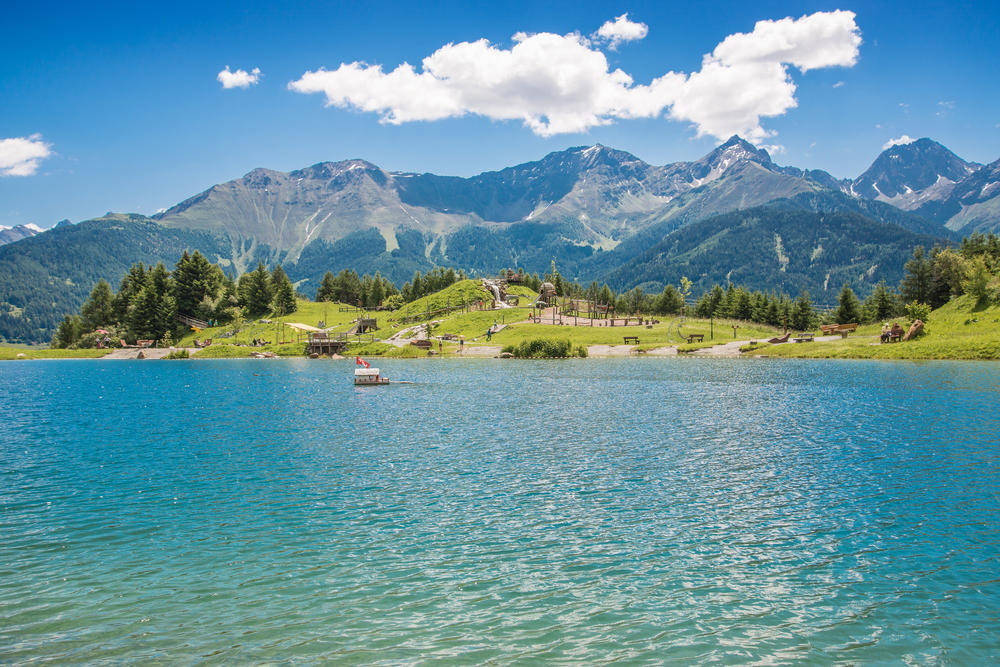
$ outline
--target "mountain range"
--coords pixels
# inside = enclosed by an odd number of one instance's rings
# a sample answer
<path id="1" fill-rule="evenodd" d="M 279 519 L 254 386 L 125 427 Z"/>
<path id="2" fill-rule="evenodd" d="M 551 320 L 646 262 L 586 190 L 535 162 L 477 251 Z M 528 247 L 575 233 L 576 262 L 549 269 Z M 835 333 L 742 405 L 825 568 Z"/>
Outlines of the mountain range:
<path id="1" fill-rule="evenodd" d="M 0 247 L 0 337 L 9 340 L 47 340 L 61 315 L 76 310 L 99 277 L 115 284 L 134 261 L 174 263 L 184 247 L 201 251 L 235 275 L 258 263 L 282 263 L 301 291 L 311 295 L 324 271 L 351 268 L 361 272 L 379 271 L 398 283 L 440 264 L 485 274 L 510 266 L 545 272 L 555 260 L 562 275 L 584 281 L 607 281 L 619 290 L 638 285 L 652 291 L 687 274 L 700 290 L 731 278 L 756 288 L 809 289 L 817 301 L 828 304 L 845 281 L 863 294 L 881 279 L 894 284 L 901 276 L 902 262 L 914 246 L 949 242 L 974 231 L 1000 231 L 1000 160 L 986 166 L 967 162 L 929 138 L 887 148 L 858 179 L 838 179 L 825 172 L 776 165 L 767 152 L 735 136 L 699 160 L 655 167 L 626 152 L 599 145 L 553 152 L 542 159 L 467 178 L 387 171 L 361 159 L 319 163 L 290 173 L 257 168 L 239 179 L 216 185 L 152 217 L 115 214 L 34 234 Z"/>
<path id="2" fill-rule="evenodd" d="M 44 231 L 35 224 L 29 223 L 25 225 L 6 226 L 0 225 L 0 245 L 2 245 L 33 236 Z"/>

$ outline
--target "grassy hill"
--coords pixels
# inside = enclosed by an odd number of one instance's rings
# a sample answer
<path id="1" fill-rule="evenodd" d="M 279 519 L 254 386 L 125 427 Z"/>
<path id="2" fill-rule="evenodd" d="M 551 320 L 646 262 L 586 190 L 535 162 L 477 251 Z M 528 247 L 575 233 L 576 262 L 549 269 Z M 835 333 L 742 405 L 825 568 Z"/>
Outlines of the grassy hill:
<path id="1" fill-rule="evenodd" d="M 789 344 L 768 347 L 753 353 L 770 357 L 869 359 L 1000 359 L 1000 306 L 984 306 L 976 304 L 971 296 L 963 295 L 932 312 L 926 323 L 926 334 L 915 340 L 899 343 L 879 344 L 879 325 L 866 326 L 845 340 L 826 343 Z"/>

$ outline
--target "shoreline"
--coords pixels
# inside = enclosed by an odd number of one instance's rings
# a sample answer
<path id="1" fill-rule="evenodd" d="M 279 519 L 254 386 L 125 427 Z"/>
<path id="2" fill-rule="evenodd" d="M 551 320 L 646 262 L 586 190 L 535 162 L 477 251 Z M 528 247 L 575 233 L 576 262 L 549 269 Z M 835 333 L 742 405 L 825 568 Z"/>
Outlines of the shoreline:
<path id="1" fill-rule="evenodd" d="M 946 361 L 999 362 L 997 357 L 933 356 L 910 356 L 890 357 L 868 356 L 823 356 L 808 353 L 817 349 L 813 347 L 801 349 L 806 354 L 766 354 L 767 347 L 752 349 L 744 352 L 739 349 L 749 344 L 749 340 L 737 340 L 691 350 L 680 350 L 677 345 L 665 345 L 650 349 L 643 349 L 630 345 L 598 344 L 588 346 L 588 357 L 502 359 L 520 361 L 566 359 L 640 359 L 645 358 L 668 359 L 780 359 L 858 361 L 907 361 L 911 362 Z M 311 359 L 305 355 L 291 355 L 255 356 L 249 350 L 245 356 L 201 356 L 197 354 L 205 348 L 172 348 L 118 349 L 97 357 L 92 350 L 80 350 L 80 355 L 68 354 L 61 350 L 52 356 L 47 355 L 1 358 L 0 361 L 161 361 L 172 352 L 187 350 L 190 356 L 187 360 L 287 360 L 292 359 L 338 361 L 349 359 L 351 355 Z M 478 359 L 500 359 L 501 346 L 482 346 L 468 345 L 463 353 L 436 354 L 423 356 L 391 356 L 366 354 L 365 358 L 389 361 L 434 359 L 449 360 Z M 48 351 L 37 349 L 36 354 Z M 184 361 L 184 359 L 174 359 L 169 361 Z M 138 359 L 140 351 L 145 355 Z"/>

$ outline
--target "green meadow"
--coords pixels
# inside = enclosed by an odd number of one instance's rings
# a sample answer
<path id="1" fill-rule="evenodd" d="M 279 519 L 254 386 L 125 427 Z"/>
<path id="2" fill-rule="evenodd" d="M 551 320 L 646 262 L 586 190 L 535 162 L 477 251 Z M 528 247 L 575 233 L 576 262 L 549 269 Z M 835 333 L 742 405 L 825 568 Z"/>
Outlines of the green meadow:
<path id="1" fill-rule="evenodd" d="M 879 344 L 880 323 L 865 325 L 843 340 L 767 345 L 766 341 L 782 332 L 769 326 L 740 321 L 661 316 L 656 324 L 620 326 L 610 326 L 607 320 L 594 320 L 595 326 L 585 326 L 586 320 L 563 316 L 563 324 L 529 322 L 536 293 L 514 285 L 508 292 L 521 296 L 521 305 L 504 309 L 481 311 L 458 308 L 446 313 L 433 311 L 468 304 L 489 303 L 492 298 L 477 280 L 465 280 L 422 298 L 397 311 L 363 311 L 341 304 L 298 300 L 295 313 L 188 332 L 174 344 L 178 347 L 194 347 L 194 340 L 212 339 L 213 344 L 198 351 L 197 358 L 244 358 L 255 352 L 271 352 L 280 356 L 303 356 L 308 335 L 285 324 L 299 323 L 317 327 L 323 321 L 333 334 L 346 333 L 360 315 L 377 320 L 379 329 L 373 335 L 353 336 L 345 354 L 397 358 L 428 357 L 428 351 L 411 345 L 395 346 L 384 341 L 399 332 L 416 339 L 420 328 L 429 326 L 435 354 L 439 349 L 438 336 L 464 337 L 466 351 L 485 344 L 495 348 L 521 345 L 534 340 L 567 341 L 572 346 L 623 345 L 625 336 L 638 338 L 638 352 L 674 345 L 682 353 L 737 340 L 754 340 L 757 344 L 743 347 L 743 353 L 768 357 L 890 359 L 1000 359 L 1000 306 L 980 305 L 969 295 L 956 298 L 930 314 L 924 335 L 910 342 Z M 55 349 L 0 346 L 0 360 L 90 358 L 103 357 L 107 350 L 85 349 Z M 440 350 L 444 356 L 456 356 L 462 352 L 457 340 L 445 340 Z M 686 342 L 691 334 L 704 335 L 704 341 Z M 487 331 L 496 324 L 503 327 L 488 339 Z M 263 346 L 249 346 L 254 339 L 266 341 Z"/>
<path id="2" fill-rule="evenodd" d="M 818 358 L 892 359 L 928 360 L 933 359 L 1000 359 L 1000 307 L 977 304 L 974 298 L 964 294 L 932 312 L 925 325 L 925 334 L 912 341 L 883 344 L 879 342 L 880 324 L 868 325 L 860 328 L 846 339 L 828 342 L 775 345 L 750 352 L 755 355 L 771 357 Z M 897 320 L 905 327 L 907 323 L 902 320 Z"/>
<path id="3" fill-rule="evenodd" d="M 100 349 L 56 349 L 28 347 L 0 346 L 0 360 L 33 359 L 86 359 L 103 357 L 109 350 Z"/>

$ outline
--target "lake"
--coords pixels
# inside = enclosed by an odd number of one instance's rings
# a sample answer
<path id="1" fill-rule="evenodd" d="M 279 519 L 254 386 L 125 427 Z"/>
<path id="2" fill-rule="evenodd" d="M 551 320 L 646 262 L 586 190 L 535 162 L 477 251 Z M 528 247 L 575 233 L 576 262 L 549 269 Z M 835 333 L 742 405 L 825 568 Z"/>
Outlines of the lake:
<path id="1" fill-rule="evenodd" d="M 996 364 L 681 359 L 538 361 L 457 360 L 377 361 L 384 374 L 415 384 L 375 388 L 352 387 L 350 361 L 49 361 L 0 363 L 0 663 L 170 662 L 504 663 L 508 662 L 730 664 L 872 663 L 983 664 L 1000 662 L 1000 366 Z"/>

